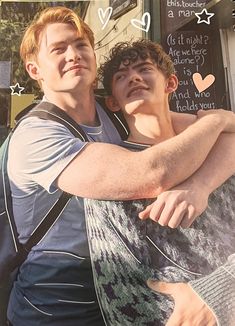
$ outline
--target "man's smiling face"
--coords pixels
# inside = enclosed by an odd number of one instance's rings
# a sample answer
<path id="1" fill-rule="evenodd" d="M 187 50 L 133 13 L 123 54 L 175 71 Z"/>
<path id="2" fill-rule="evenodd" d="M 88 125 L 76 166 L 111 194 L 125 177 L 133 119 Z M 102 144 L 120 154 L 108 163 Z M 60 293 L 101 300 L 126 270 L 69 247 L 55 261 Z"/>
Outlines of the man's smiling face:
<path id="1" fill-rule="evenodd" d="M 61 92 L 71 92 L 80 90 L 91 86 L 95 79 L 96 73 L 96 61 L 93 49 L 88 39 L 86 38 L 79 37 L 77 30 L 71 24 L 57 23 L 53 23 L 46 26 L 42 33 L 40 41 L 40 47 L 35 65 L 37 74 L 35 75 L 37 80 L 41 82 L 43 90 L 49 89 L 50 91 Z"/>
<path id="2" fill-rule="evenodd" d="M 135 112 L 138 107 L 144 105 L 147 111 L 148 106 L 152 105 L 157 106 L 163 104 L 168 98 L 168 93 L 166 89 L 168 80 L 152 61 L 152 60 L 148 58 L 145 60 L 139 59 L 136 61 L 127 65 L 123 61 L 118 70 L 114 75 L 112 81 L 112 95 L 116 100 L 120 108 L 124 110 L 126 114 L 131 114 Z"/>

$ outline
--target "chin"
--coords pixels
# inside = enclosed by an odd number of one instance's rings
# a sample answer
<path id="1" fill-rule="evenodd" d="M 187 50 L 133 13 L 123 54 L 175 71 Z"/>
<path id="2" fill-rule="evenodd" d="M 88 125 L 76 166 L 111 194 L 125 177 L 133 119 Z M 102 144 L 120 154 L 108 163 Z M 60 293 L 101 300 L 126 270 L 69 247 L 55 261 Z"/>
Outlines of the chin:
<path id="1" fill-rule="evenodd" d="M 137 110 L 143 105 L 145 104 L 145 100 L 143 99 L 138 99 L 134 100 L 130 102 L 125 105 L 125 111 L 129 114 L 133 113 Z"/>

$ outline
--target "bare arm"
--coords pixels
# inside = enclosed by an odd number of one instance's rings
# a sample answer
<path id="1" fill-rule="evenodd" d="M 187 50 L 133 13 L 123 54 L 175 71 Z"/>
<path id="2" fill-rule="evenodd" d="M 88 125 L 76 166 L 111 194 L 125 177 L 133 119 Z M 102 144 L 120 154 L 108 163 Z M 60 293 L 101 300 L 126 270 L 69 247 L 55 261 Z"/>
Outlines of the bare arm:
<path id="1" fill-rule="evenodd" d="M 180 134 L 164 142 L 147 149 L 141 152 L 132 152 L 114 145 L 99 143 L 92 143 L 87 145 L 84 149 L 64 170 L 57 179 L 59 188 L 67 192 L 83 197 L 105 199 L 120 199 L 151 198 L 185 180 L 197 170 L 205 159 L 221 132 L 225 129 L 228 131 L 235 131 L 235 121 L 224 117 L 219 114 L 214 114 L 200 119 Z M 197 150 L 195 150 L 195 138 L 198 145 Z"/>
<path id="2" fill-rule="evenodd" d="M 149 217 L 160 224 L 169 226 L 175 228 L 180 225 L 183 227 L 189 227 L 198 216 L 206 209 L 208 202 L 208 198 L 211 193 L 222 184 L 231 176 L 235 173 L 235 133 L 222 133 L 208 155 L 206 159 L 198 170 L 184 182 L 169 190 L 160 194 L 155 202 L 147 207 L 140 214 L 140 218 L 145 219 Z M 181 132 L 185 128 L 195 121 L 196 117 L 188 115 L 177 114 L 173 116 L 174 125 L 176 132 Z M 200 112 L 200 117 L 211 113 L 209 112 Z M 195 150 L 198 146 L 197 143 Z"/>
<path id="3" fill-rule="evenodd" d="M 187 180 L 187 184 L 195 187 L 204 187 L 209 194 L 212 192 L 222 184 L 232 175 L 235 173 L 235 133 L 222 133 L 211 150 L 208 156 L 199 169 Z M 194 115 L 174 113 L 172 113 L 173 124 L 177 134 L 181 132 L 191 124 L 195 122 L 198 117 Z M 211 111 L 206 111 L 200 110 L 198 113 L 199 118 L 203 116 L 211 114 Z M 197 148 L 199 144 L 195 144 Z"/>
<path id="4" fill-rule="evenodd" d="M 209 194 L 221 185 L 231 176 L 235 173 L 235 133 L 222 133 L 219 137 L 217 141 L 210 152 L 207 158 L 202 165 L 192 176 L 192 183 L 198 185 L 199 183 L 206 189 Z M 211 113 L 208 111 L 199 111 L 199 117 L 206 115 Z"/>
<path id="5" fill-rule="evenodd" d="M 185 113 L 180 113 L 171 111 L 170 114 L 171 114 L 171 118 L 174 130 L 177 135 L 184 131 L 184 130 L 197 121 L 198 118 L 197 115 Z"/>

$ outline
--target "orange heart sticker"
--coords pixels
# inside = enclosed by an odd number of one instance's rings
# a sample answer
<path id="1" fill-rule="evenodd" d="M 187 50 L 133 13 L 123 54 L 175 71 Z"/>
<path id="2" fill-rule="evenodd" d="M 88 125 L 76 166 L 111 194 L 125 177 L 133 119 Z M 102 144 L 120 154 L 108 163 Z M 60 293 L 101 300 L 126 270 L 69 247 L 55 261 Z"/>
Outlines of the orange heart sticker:
<path id="1" fill-rule="evenodd" d="M 199 92 L 200 93 L 205 90 L 213 84 L 215 80 L 215 76 L 211 74 L 207 75 L 203 80 L 202 77 L 200 73 L 194 73 L 192 77 L 193 79 L 193 81 L 196 87 Z"/>

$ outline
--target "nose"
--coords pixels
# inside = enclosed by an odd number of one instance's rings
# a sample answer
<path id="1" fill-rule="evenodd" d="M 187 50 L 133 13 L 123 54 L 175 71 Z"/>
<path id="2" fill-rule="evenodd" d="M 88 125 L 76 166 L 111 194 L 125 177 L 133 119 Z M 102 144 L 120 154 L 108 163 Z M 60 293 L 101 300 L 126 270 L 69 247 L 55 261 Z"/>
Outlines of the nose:
<path id="1" fill-rule="evenodd" d="M 66 61 L 77 61 L 81 59 L 81 55 L 79 53 L 78 49 L 75 47 L 71 45 L 70 44 L 67 48 L 66 55 Z"/>
<path id="2" fill-rule="evenodd" d="M 133 73 L 130 73 L 129 79 L 129 83 L 133 83 L 142 81 L 143 80 L 141 76 L 141 75 L 136 72 L 131 72 Z"/>

